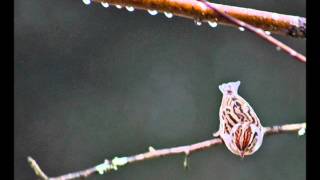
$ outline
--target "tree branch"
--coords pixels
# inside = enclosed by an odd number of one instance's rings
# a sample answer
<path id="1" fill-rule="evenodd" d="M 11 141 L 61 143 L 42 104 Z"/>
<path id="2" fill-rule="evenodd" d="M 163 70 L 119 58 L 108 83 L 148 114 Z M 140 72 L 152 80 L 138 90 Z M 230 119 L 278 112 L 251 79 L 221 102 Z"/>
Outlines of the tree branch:
<path id="1" fill-rule="evenodd" d="M 306 38 L 306 19 L 303 17 L 288 15 L 280 14 L 272 12 L 262 11 L 249 8 L 244 8 L 213 3 L 208 3 L 214 6 L 221 11 L 235 18 L 257 27 L 275 34 L 284 35 L 297 38 Z M 112 5 L 119 5 L 128 7 L 132 7 L 136 9 L 149 10 L 156 10 L 160 12 L 169 12 L 177 16 L 184 17 L 189 19 L 198 20 L 206 22 L 210 21 L 212 22 L 216 22 L 220 24 L 234 27 L 239 28 L 228 20 L 224 18 L 218 13 L 205 6 L 200 2 L 196 0 L 83 0 L 89 2 L 91 1 L 99 3 L 103 2 L 108 3 Z"/>
<path id="2" fill-rule="evenodd" d="M 212 3 L 209 3 L 205 0 L 198 0 L 200 1 L 206 5 L 206 6 L 215 11 L 223 17 L 231 22 L 236 25 L 238 25 L 238 26 L 248 30 L 256 34 L 263 39 L 277 47 L 277 49 L 282 50 L 297 60 L 304 63 L 306 62 L 306 57 L 301 54 L 297 52 L 293 49 L 276 39 L 271 36 L 267 34 L 262 30 L 258 28 L 248 24 L 222 11 L 216 7 L 217 6 Z"/>
<path id="3" fill-rule="evenodd" d="M 85 178 L 93 175 L 98 173 L 101 174 L 115 170 L 116 170 L 121 166 L 131 163 L 169 156 L 183 154 L 187 157 L 194 152 L 205 150 L 209 148 L 223 143 L 222 138 L 214 138 L 212 139 L 189 145 L 175 147 L 155 150 L 153 147 L 149 147 L 149 151 L 147 152 L 131 156 L 123 157 L 115 157 L 111 160 L 106 159 L 104 163 L 98 165 L 81 171 L 70 173 L 56 177 L 49 177 L 45 174 L 43 172 L 40 168 L 36 161 L 29 157 L 28 158 L 31 167 L 39 178 L 43 180 L 68 180 L 80 178 Z M 265 127 L 265 131 L 266 135 L 278 134 L 283 133 L 294 133 L 298 132 L 298 135 L 304 135 L 306 127 L 306 123 L 299 123 L 297 124 L 290 124 L 286 125 L 269 127 Z"/>
<path id="4" fill-rule="evenodd" d="M 235 18 L 220 10 L 214 5 L 211 3 L 206 2 L 208 1 L 202 0 L 198 0 L 200 1 L 206 5 L 206 6 L 215 11 L 225 18 L 227 19 L 234 24 L 239 26 L 252 32 L 256 34 L 263 39 L 277 47 L 277 49 L 282 50 L 297 60 L 304 63 L 306 62 L 306 57 L 296 51 L 278 40 L 269 35 L 268 35 L 260 29 L 255 27 Z"/>
<path id="5" fill-rule="evenodd" d="M 274 34 L 287 35 L 293 37 L 305 37 L 306 33 L 306 19 L 302 17 L 285 15 L 276 13 L 236 7 L 207 2 L 206 0 L 83 0 L 86 4 L 90 4 L 91 1 L 101 3 L 105 6 L 110 4 L 118 6 L 118 8 L 125 6 L 127 10 L 132 11 L 134 8 L 152 11 L 154 16 L 159 11 L 164 12 L 168 18 L 168 13 L 170 13 L 169 17 L 175 15 L 195 20 L 196 23 L 200 23 L 203 21 L 208 22 L 212 26 L 216 26 L 218 23 L 239 28 L 241 30 L 247 29 L 273 45 L 279 50 L 281 50 L 297 60 L 304 63 L 306 62 L 306 57 L 273 37 L 269 33 L 273 32 Z"/>

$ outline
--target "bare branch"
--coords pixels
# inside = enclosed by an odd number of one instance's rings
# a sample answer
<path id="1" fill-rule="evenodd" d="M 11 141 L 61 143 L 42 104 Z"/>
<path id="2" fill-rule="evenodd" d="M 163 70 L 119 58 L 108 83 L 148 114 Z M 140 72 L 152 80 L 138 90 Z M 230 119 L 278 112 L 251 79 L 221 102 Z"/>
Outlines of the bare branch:
<path id="1" fill-rule="evenodd" d="M 246 23 L 231 16 L 224 12 L 220 10 L 212 3 L 208 3 L 207 1 L 203 0 L 198 0 L 204 3 L 205 5 L 218 13 L 222 16 L 227 19 L 234 24 L 239 26 L 252 32 L 253 32 L 263 39 L 277 47 L 279 50 L 283 50 L 283 51 L 291 56 L 297 60 L 304 63 L 306 62 L 306 57 L 301 54 L 297 52 L 293 49 L 276 39 L 269 35 L 268 35 L 262 30 Z"/>
<path id="2" fill-rule="evenodd" d="M 31 167 L 35 172 L 38 177 L 43 180 L 68 180 L 80 178 L 85 178 L 98 173 L 101 174 L 115 170 L 116 170 L 121 166 L 128 164 L 157 158 L 175 155 L 182 154 L 188 157 L 191 153 L 199 151 L 208 149 L 209 148 L 223 143 L 223 139 L 219 138 L 212 139 L 189 145 L 175 147 L 155 150 L 153 147 L 149 147 L 149 152 L 141 153 L 136 155 L 125 157 L 115 157 L 111 160 L 105 160 L 105 162 L 94 167 L 89 168 L 81 171 L 70 173 L 56 177 L 49 177 L 43 173 L 36 161 L 29 157 L 28 158 Z M 292 132 L 300 134 L 298 135 L 303 135 L 306 127 L 306 123 L 300 123 L 296 124 L 290 124 L 286 125 L 269 127 L 265 127 L 265 131 L 266 135 L 278 134 L 283 133 L 290 133 Z"/>
<path id="3" fill-rule="evenodd" d="M 265 128 L 265 134 L 267 135 L 283 133 L 287 133 L 291 132 L 296 133 L 298 130 L 298 134 L 301 135 L 303 135 L 305 132 L 306 127 L 306 123 L 302 123 L 298 124 L 289 124 L 280 126 L 266 127 Z"/>
<path id="4" fill-rule="evenodd" d="M 304 63 L 306 62 L 306 57 L 273 37 L 269 33 L 273 33 L 283 35 L 287 35 L 293 37 L 305 37 L 306 33 L 306 19 L 302 17 L 285 15 L 275 13 L 256 10 L 245 8 L 236 7 L 207 2 L 206 0 L 93 0 L 91 1 L 102 3 L 109 3 L 113 5 L 117 5 L 140 9 L 147 10 L 154 10 L 166 13 L 169 12 L 175 15 L 188 18 L 193 19 L 197 22 L 205 21 L 212 24 L 213 22 L 248 30 L 256 34 L 263 39 L 275 46 L 277 50 L 281 50 L 297 60 Z M 84 0 L 88 2 L 92 0 Z"/>
<path id="5" fill-rule="evenodd" d="M 284 35 L 297 38 L 306 38 L 306 19 L 302 17 L 280 14 L 272 12 L 262 11 L 248 8 L 244 8 L 213 3 L 208 3 L 214 6 L 221 11 L 235 18 L 257 27 L 275 34 Z M 216 22 L 223 25 L 232 26 L 238 28 L 238 27 L 228 20 L 224 18 L 218 13 L 205 6 L 200 2 L 196 0 L 91 0 L 94 2 L 101 2 L 108 3 L 112 5 L 118 5 L 130 7 L 134 7 L 135 9 L 150 10 L 156 10 L 160 12 L 168 12 L 172 13 L 177 16 L 184 17 L 189 19 L 198 20 L 206 22 L 209 21 Z"/>
<path id="6" fill-rule="evenodd" d="M 44 174 L 44 173 L 34 159 L 30 157 L 28 157 L 28 161 L 31 167 L 34 171 L 36 175 L 40 178 L 44 180 L 47 180 L 48 178 L 46 174 Z"/>

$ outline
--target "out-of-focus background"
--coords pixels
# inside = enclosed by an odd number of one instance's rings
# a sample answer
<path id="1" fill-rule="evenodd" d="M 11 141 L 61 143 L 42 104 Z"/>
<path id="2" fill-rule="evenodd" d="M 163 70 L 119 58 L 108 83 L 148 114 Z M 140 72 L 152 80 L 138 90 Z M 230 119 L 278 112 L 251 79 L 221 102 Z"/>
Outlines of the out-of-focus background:
<path id="1" fill-rule="evenodd" d="M 147 12 L 141 11 L 129 12 L 124 9 L 120 10 L 114 7 L 104 8 L 99 4 L 86 5 L 80 0 L 67 1 L 37 0 L 15 0 L 14 18 L 15 68 L 15 118 L 14 167 L 16 180 L 36 179 L 26 160 L 27 156 L 34 157 L 49 177 L 87 168 L 102 162 L 106 158 L 129 155 L 147 151 L 148 146 L 163 148 L 194 143 L 211 138 L 211 134 L 218 129 L 218 112 L 222 96 L 218 89 L 219 84 L 230 81 L 241 80 L 239 92 L 253 107 L 265 126 L 301 122 L 305 122 L 305 66 L 249 32 L 241 32 L 235 28 L 220 26 L 213 29 L 205 23 L 201 26 L 197 26 L 191 21 L 180 17 L 166 18 L 162 13 L 151 17 Z M 223 145 L 193 154 L 190 158 L 190 170 L 183 170 L 183 156 L 168 157 L 130 165 L 112 173 L 90 178 L 115 180 L 122 179 L 139 180 L 143 179 L 164 180 L 182 179 L 257 180 L 302 180 L 306 178 L 305 136 L 299 137 L 294 134 L 285 134 L 265 138 L 263 145 L 254 155 L 242 159 L 232 154 Z M 292 15 L 305 16 L 305 1 L 297 0 L 241 1 L 230 0 L 214 2 Z M 276 36 L 276 37 L 305 55 L 305 40 Z"/>

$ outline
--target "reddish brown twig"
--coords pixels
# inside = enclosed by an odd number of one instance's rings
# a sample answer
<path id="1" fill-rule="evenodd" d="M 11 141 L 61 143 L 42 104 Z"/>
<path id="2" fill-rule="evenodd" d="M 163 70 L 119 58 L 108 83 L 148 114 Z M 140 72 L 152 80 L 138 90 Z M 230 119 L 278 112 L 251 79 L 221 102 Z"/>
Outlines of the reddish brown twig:
<path id="1" fill-rule="evenodd" d="M 212 3 L 208 3 L 207 1 L 203 0 L 198 0 L 200 1 L 205 4 L 205 5 L 218 13 L 225 18 L 231 22 L 252 32 L 253 32 L 263 39 L 271 43 L 275 46 L 281 50 L 282 50 L 294 58 L 300 61 L 305 63 L 306 61 L 306 57 L 301 54 L 297 52 L 293 49 L 276 39 L 271 36 L 266 34 L 263 30 L 255 27 L 235 18 L 230 15 L 227 14 L 227 12 L 224 12 L 220 10 Z"/>
<path id="2" fill-rule="evenodd" d="M 304 63 L 305 63 L 307 58 L 265 32 L 268 31 L 276 34 L 287 35 L 293 37 L 305 37 L 306 31 L 306 19 L 302 17 L 284 15 L 276 13 L 236 7 L 218 4 L 214 3 L 210 3 L 204 0 L 92 0 L 95 2 L 100 2 L 109 3 L 113 5 L 119 5 L 138 9 L 151 10 L 155 10 L 161 12 L 169 12 L 175 15 L 192 19 L 199 21 L 215 22 L 217 23 L 235 27 L 240 27 L 253 32 L 263 39 L 275 46 L 276 46 L 277 50 L 281 50 L 297 60 Z"/>
<path id="3" fill-rule="evenodd" d="M 238 7 L 219 4 L 213 3 L 209 3 L 214 5 L 221 11 L 227 13 L 231 16 L 254 26 L 262 29 L 265 31 L 269 31 L 274 34 L 284 35 L 292 37 L 301 38 L 306 38 L 306 19 L 302 17 L 280 14 L 272 12 L 263 11 L 247 8 Z M 198 19 L 202 21 L 209 21 L 216 22 L 220 24 L 229 26 L 238 27 L 233 24 L 228 20 L 224 18 L 218 13 L 202 6 L 202 4 L 196 0 L 91 0 L 98 3 L 103 2 L 108 3 L 111 5 L 117 5 L 134 7 L 135 9 L 150 10 L 156 10 L 160 12 L 170 12 L 177 16 L 184 17 L 190 19 Z"/>
<path id="4" fill-rule="evenodd" d="M 117 156 L 111 160 L 105 160 L 105 162 L 94 167 L 89 168 L 81 171 L 70 173 L 56 177 L 49 177 L 45 174 L 43 172 L 38 165 L 35 160 L 34 161 L 31 157 L 27 157 L 31 167 L 39 178 L 43 180 L 69 180 L 79 178 L 85 178 L 93 175 L 98 173 L 101 174 L 111 171 L 116 170 L 121 166 L 128 164 L 157 158 L 175 155 L 182 154 L 189 156 L 191 153 L 199 151 L 208 149 L 209 148 L 223 143 L 222 139 L 218 138 L 212 139 L 189 145 L 169 148 L 155 150 L 153 147 L 149 147 L 149 151 L 147 152 L 131 156 L 118 158 Z M 303 135 L 306 127 L 306 123 L 301 123 L 297 124 L 293 124 L 278 126 L 269 127 L 265 127 L 265 131 L 266 135 L 276 134 L 283 133 L 298 132 L 299 135 Z"/>

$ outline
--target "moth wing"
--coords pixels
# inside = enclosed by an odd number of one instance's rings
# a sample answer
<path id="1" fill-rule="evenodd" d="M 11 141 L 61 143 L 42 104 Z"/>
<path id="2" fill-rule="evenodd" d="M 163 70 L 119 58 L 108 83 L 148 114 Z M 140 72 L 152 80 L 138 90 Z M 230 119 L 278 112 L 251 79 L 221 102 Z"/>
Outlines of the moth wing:
<path id="1" fill-rule="evenodd" d="M 213 134 L 214 137 L 218 137 L 222 134 L 220 133 L 223 133 L 224 125 L 224 121 L 221 116 L 221 113 L 218 113 L 220 114 L 219 117 L 219 130 L 214 133 Z M 221 108 L 220 111 L 221 112 Z"/>
<path id="2" fill-rule="evenodd" d="M 220 131 L 222 131 L 225 135 L 225 133 L 230 134 L 233 127 L 235 125 L 240 122 L 241 122 L 241 119 L 240 119 L 232 113 L 231 107 L 227 106 L 228 107 L 221 108 L 220 111 Z"/>
<path id="3" fill-rule="evenodd" d="M 239 96 L 238 98 L 241 104 L 243 104 L 243 112 L 246 116 L 246 121 L 250 122 L 251 123 L 259 125 L 260 123 L 260 121 L 255 112 L 249 103 L 241 97 Z"/>

